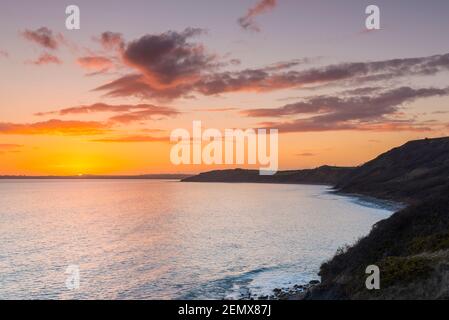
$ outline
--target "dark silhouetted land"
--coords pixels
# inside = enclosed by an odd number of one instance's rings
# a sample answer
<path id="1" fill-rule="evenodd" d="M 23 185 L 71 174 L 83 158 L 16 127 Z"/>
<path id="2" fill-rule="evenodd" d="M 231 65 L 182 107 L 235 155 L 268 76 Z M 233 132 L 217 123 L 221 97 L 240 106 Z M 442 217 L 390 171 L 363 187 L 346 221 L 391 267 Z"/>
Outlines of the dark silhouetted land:
<path id="1" fill-rule="evenodd" d="M 15 175 L 6 175 L 0 176 L 0 179 L 168 179 L 179 180 L 191 176 L 187 174 L 147 174 L 143 175 L 82 175 L 60 176 L 37 176 Z"/>
<path id="2" fill-rule="evenodd" d="M 258 170 L 235 169 L 227 170 L 219 170 L 207 172 L 194 176 L 188 177 L 182 180 L 184 182 L 210 182 L 249 183 L 268 183 L 319 184 L 336 184 L 345 176 L 355 168 L 341 167 L 323 166 L 315 169 L 311 169 L 284 171 L 280 171 L 273 175 L 260 175 Z"/>

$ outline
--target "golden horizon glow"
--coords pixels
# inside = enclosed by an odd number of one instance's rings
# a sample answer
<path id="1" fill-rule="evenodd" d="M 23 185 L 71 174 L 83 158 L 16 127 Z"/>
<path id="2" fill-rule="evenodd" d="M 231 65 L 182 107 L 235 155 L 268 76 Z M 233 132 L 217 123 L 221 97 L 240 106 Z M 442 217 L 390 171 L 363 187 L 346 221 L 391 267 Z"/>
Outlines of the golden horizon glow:
<path id="1" fill-rule="evenodd" d="M 253 128 L 268 127 L 279 128 L 279 170 L 314 168 L 322 165 L 357 166 L 410 140 L 449 135 L 448 42 L 441 30 L 449 28 L 447 17 L 434 12 L 447 12 L 448 4 L 440 3 L 440 10 L 429 13 L 418 4 L 399 6 L 400 1 L 382 5 L 391 13 L 387 19 L 388 29 L 362 33 L 360 5 L 348 5 L 337 22 L 333 2 L 311 3 L 306 7 L 311 13 L 298 20 L 296 15 L 304 12 L 303 4 L 294 1 L 272 7 L 250 31 L 237 23 L 236 17 L 243 16 L 247 9 L 239 2 L 233 3 L 225 10 L 217 4 L 210 6 L 208 14 L 203 16 L 201 4 L 190 4 L 178 13 L 169 2 L 156 2 L 150 10 L 147 2 L 117 4 L 120 15 L 105 15 L 101 4 L 81 0 L 79 5 L 95 19 L 78 30 L 66 30 L 59 6 L 37 11 L 39 4 L 28 4 L 26 10 L 20 4 L 0 3 L 0 12 L 8 12 L 0 22 L 0 71 L 0 175 L 132 175 L 158 173 L 193 173 L 226 168 L 259 168 L 246 165 L 173 165 L 170 161 L 170 132 L 176 128 L 191 129 L 193 120 L 201 120 L 205 128 Z M 406 27 L 392 18 L 406 13 L 412 15 L 422 14 L 428 23 Z M 415 35 L 413 41 L 406 41 L 411 33 Z M 27 12 L 37 13 L 31 20 Z"/>

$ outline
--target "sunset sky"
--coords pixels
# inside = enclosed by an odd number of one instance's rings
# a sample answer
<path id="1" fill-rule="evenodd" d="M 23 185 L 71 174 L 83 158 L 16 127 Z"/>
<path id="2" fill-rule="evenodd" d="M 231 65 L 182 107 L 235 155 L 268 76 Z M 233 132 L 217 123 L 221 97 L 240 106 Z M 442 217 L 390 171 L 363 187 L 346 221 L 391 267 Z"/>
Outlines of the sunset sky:
<path id="1" fill-rule="evenodd" d="M 15 1 L 0 2 L 0 175 L 128 174 L 194 172 L 216 169 L 212 166 L 198 165 L 175 166 L 170 163 L 170 131 L 176 128 L 191 129 L 193 120 L 201 120 L 205 128 L 278 128 L 280 132 L 280 169 L 310 168 L 325 164 L 347 166 L 360 164 L 408 140 L 449 135 L 449 0 L 420 1 L 412 0 L 380 1 L 341 0 L 286 0 L 96 1 Z M 377 4 L 381 11 L 381 30 L 365 31 L 365 6 Z M 65 26 L 65 7 L 71 4 L 79 5 L 81 12 L 81 30 L 67 30 Z"/>

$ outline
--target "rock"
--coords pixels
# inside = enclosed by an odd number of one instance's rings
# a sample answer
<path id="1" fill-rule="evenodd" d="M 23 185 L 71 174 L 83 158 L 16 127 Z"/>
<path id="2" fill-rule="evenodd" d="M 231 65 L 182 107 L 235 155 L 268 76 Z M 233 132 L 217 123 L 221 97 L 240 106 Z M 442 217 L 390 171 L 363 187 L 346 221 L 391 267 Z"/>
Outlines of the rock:
<path id="1" fill-rule="evenodd" d="M 320 281 L 318 280 L 311 280 L 309 283 L 309 284 L 314 285 L 316 285 L 320 283 Z"/>

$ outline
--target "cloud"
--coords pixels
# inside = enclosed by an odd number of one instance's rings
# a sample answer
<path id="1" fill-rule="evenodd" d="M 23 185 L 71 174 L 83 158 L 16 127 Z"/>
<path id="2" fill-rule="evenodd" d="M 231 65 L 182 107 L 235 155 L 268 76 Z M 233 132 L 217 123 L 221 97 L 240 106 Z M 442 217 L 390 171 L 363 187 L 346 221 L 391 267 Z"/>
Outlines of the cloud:
<path id="1" fill-rule="evenodd" d="M 100 43 L 104 49 L 109 50 L 113 50 L 122 49 L 124 46 L 125 42 L 121 33 L 119 33 L 107 31 L 108 32 L 103 32 L 100 36 L 99 38 L 95 37 L 94 40 Z"/>
<path id="2" fill-rule="evenodd" d="M 160 34 L 144 36 L 127 44 L 122 50 L 121 57 L 123 63 L 137 71 L 138 73 L 129 74 L 97 88 L 94 90 L 106 90 L 108 96 L 136 96 L 146 98 L 153 98 L 170 99 L 184 96 L 192 91 L 192 84 L 199 80 L 208 72 L 218 67 L 216 56 L 206 52 L 203 45 L 190 42 L 189 39 L 204 33 L 204 29 L 188 28 L 181 32 L 170 31 Z"/>
<path id="3" fill-rule="evenodd" d="M 385 131 L 399 130 L 422 131 L 428 130 L 428 127 L 416 122 L 412 119 L 396 120 L 390 118 L 396 115 L 403 104 L 412 102 L 421 98 L 449 95 L 449 88 L 442 89 L 436 88 L 427 88 L 415 89 L 408 87 L 400 87 L 372 95 L 350 96 L 342 96 L 338 95 L 332 96 L 315 96 L 296 103 L 288 104 L 278 108 L 262 108 L 240 111 L 244 115 L 250 117 L 267 117 L 276 118 L 288 116 L 300 116 L 301 118 L 284 122 L 266 122 L 261 125 L 277 128 L 281 131 L 288 132 L 324 131 L 337 130 L 362 130 Z"/>
<path id="4" fill-rule="evenodd" d="M 102 73 L 107 71 L 113 67 L 113 63 L 111 59 L 107 57 L 101 56 L 84 56 L 86 57 L 81 57 L 77 59 L 77 63 L 82 67 L 86 69 L 91 70 Z"/>
<path id="5" fill-rule="evenodd" d="M 0 143 L 0 155 L 3 154 L 12 153 L 16 153 L 20 152 L 23 147 L 23 145 L 19 144 L 5 144 Z"/>
<path id="6" fill-rule="evenodd" d="M 156 88 L 166 88 L 197 79 L 203 71 L 211 68 L 214 56 L 207 54 L 202 45 L 194 44 L 187 42 L 187 40 L 202 33 L 201 29 L 189 28 L 180 33 L 171 31 L 158 35 L 147 35 L 139 39 L 128 44 L 123 56 L 125 62 L 139 70 L 144 74 L 148 84 Z"/>
<path id="7" fill-rule="evenodd" d="M 409 87 L 402 87 L 385 91 L 375 95 L 337 96 L 328 96 L 324 95 L 311 97 L 300 102 L 285 105 L 278 108 L 265 108 L 245 110 L 240 113 L 250 117 L 279 117 L 291 115 L 310 114 L 322 114 L 318 116 L 325 119 L 335 120 L 370 119 L 388 114 L 392 114 L 396 112 L 398 107 L 407 102 L 411 102 L 419 98 L 448 95 L 449 89 L 429 88 L 414 89 Z"/>
<path id="8" fill-rule="evenodd" d="M 9 149 L 7 150 L 11 149 L 15 149 L 23 147 L 23 145 L 17 144 L 0 144 L 0 149 L 4 149 L 2 150 Z"/>
<path id="9" fill-rule="evenodd" d="M 118 115 L 112 116 L 109 120 L 114 122 L 123 123 L 128 123 L 136 121 L 153 120 L 157 118 L 172 117 L 177 116 L 180 112 L 171 107 L 159 106 L 148 104 L 126 105 L 128 104 L 120 105 L 111 105 L 103 103 L 96 103 L 91 105 L 84 105 L 62 109 L 57 111 L 41 112 L 34 114 L 38 116 L 57 115 L 63 116 L 77 114 L 86 114 L 102 112 L 119 113 Z"/>
<path id="10" fill-rule="evenodd" d="M 29 135 L 67 135 L 71 136 L 84 135 L 94 135 L 110 132 L 110 126 L 101 122 L 89 121 L 76 121 L 72 120 L 68 121 L 52 119 L 47 121 L 23 124 L 0 122 L 0 134 Z"/>
<path id="11" fill-rule="evenodd" d="M 260 31 L 260 29 L 254 20 L 258 16 L 262 14 L 270 11 L 274 9 L 277 4 L 277 0 L 259 0 L 256 4 L 247 11 L 246 15 L 238 19 L 238 22 L 243 29 L 258 32 Z"/>
<path id="12" fill-rule="evenodd" d="M 310 59 L 312 58 L 303 58 L 301 59 L 294 59 L 286 61 L 277 62 L 267 66 L 262 69 L 262 70 L 267 72 L 272 71 L 279 71 L 302 65 L 307 64 L 314 60 L 316 60 L 319 58 Z"/>
<path id="13" fill-rule="evenodd" d="M 239 110 L 238 108 L 234 107 L 226 107 L 222 108 L 212 108 L 196 109 L 193 111 L 206 112 L 224 112 L 235 111 Z"/>
<path id="14" fill-rule="evenodd" d="M 308 152 L 303 152 L 305 153 L 302 153 L 294 154 L 299 157 L 309 157 L 316 156 L 316 154 Z"/>
<path id="15" fill-rule="evenodd" d="M 383 132 L 400 131 L 423 132 L 432 131 L 432 128 L 412 121 L 389 121 L 366 123 L 355 123 L 345 122 L 329 123 L 314 121 L 310 119 L 298 119 L 293 121 L 283 122 L 267 122 L 259 124 L 263 127 L 277 129 L 282 133 L 303 132 L 312 132 L 335 131 L 372 131 Z"/>
<path id="16" fill-rule="evenodd" d="M 162 107 L 156 107 L 159 109 L 147 109 L 125 113 L 114 116 L 109 119 L 111 121 L 125 124 L 135 122 L 149 120 L 153 120 L 160 119 L 166 117 L 172 117 L 180 113 L 173 110 L 167 109 L 163 110 Z"/>
<path id="17" fill-rule="evenodd" d="M 432 114 L 448 114 L 449 112 L 449 110 L 446 110 L 442 111 L 444 110 L 440 110 L 432 112 Z"/>
<path id="18" fill-rule="evenodd" d="M 43 53 L 35 60 L 30 61 L 26 61 L 26 63 L 31 64 L 37 65 L 38 66 L 50 64 L 61 64 L 62 62 L 58 57 L 48 53 Z"/>
<path id="19" fill-rule="evenodd" d="M 49 29 L 45 27 L 40 28 L 35 30 L 26 30 L 22 32 L 22 36 L 26 39 L 39 45 L 46 49 L 54 50 L 58 49 L 60 43 L 63 43 L 64 41 L 62 34 L 55 34 Z"/>
<path id="20" fill-rule="evenodd" d="M 133 96 L 144 99 L 154 98 L 162 100 L 172 100 L 183 96 L 185 97 L 193 91 L 192 83 L 177 84 L 171 87 L 161 88 L 157 88 L 150 84 L 148 82 L 145 76 L 141 74 L 130 74 L 117 79 L 94 89 L 94 91 L 107 91 L 106 96 L 113 97 L 126 97 Z"/>
<path id="21" fill-rule="evenodd" d="M 15 153 L 20 152 L 20 149 L 23 148 L 23 145 L 17 144 L 0 144 L 0 154 L 11 153 Z"/>
<path id="22" fill-rule="evenodd" d="M 278 72 L 273 72 L 267 68 L 253 69 L 248 69 L 240 71 L 215 73 L 204 78 L 194 85 L 194 89 L 206 95 L 243 91 L 265 92 L 289 88 L 299 88 L 310 86 L 328 84 L 342 84 L 346 81 L 351 81 L 358 84 L 387 80 L 403 77 L 430 75 L 449 70 L 449 54 L 415 58 L 397 59 L 369 62 L 343 63 L 308 69 L 302 71 L 290 70 Z"/>
<path id="23" fill-rule="evenodd" d="M 147 142 L 170 142 L 170 138 L 168 137 L 156 137 L 144 135 L 136 135 L 132 136 L 125 136 L 110 138 L 106 138 L 90 140 L 93 142 L 98 142 L 117 143 L 126 143 Z"/>
<path id="24" fill-rule="evenodd" d="M 0 50 L 0 57 L 8 58 L 9 57 L 9 53 L 5 50 Z"/>
<path id="25" fill-rule="evenodd" d="M 207 96 L 238 92 L 268 92 L 285 89 L 311 89 L 326 86 L 367 85 L 373 83 L 370 88 L 365 88 L 366 92 L 370 90 L 380 90 L 388 81 L 407 77 L 428 76 L 449 70 L 449 54 L 436 55 L 424 57 L 396 59 L 362 62 L 350 62 L 326 65 L 318 67 L 304 68 L 304 64 L 309 63 L 311 59 L 296 59 L 271 64 L 264 67 L 229 71 L 223 69 L 230 64 L 222 61 L 218 56 L 208 53 L 202 44 L 190 42 L 192 38 L 205 32 L 201 29 L 188 28 L 181 32 L 169 31 L 161 34 L 147 35 L 126 44 L 120 36 L 106 38 L 120 39 L 121 47 L 117 55 L 122 64 L 133 71 L 98 87 L 92 90 L 104 92 L 108 97 L 136 97 L 144 99 L 172 100 L 183 97 L 187 98 L 199 94 Z M 382 81 L 382 87 L 376 84 Z"/>

